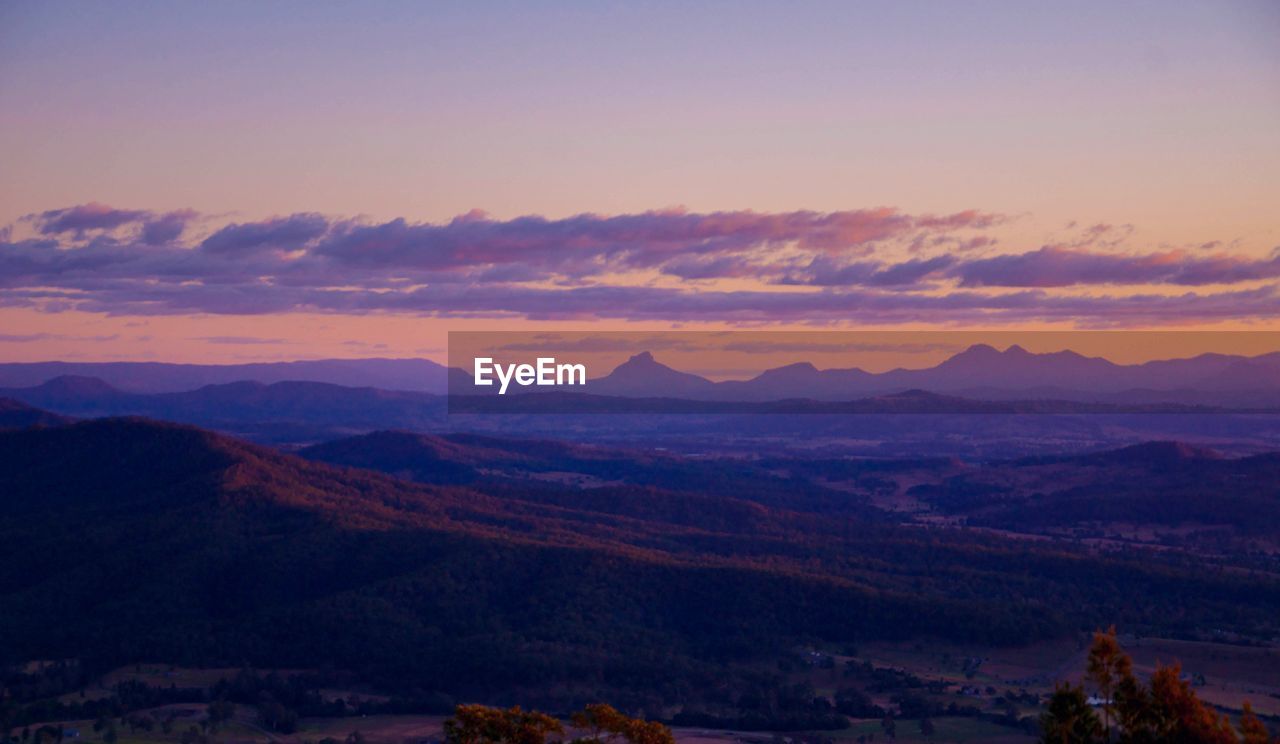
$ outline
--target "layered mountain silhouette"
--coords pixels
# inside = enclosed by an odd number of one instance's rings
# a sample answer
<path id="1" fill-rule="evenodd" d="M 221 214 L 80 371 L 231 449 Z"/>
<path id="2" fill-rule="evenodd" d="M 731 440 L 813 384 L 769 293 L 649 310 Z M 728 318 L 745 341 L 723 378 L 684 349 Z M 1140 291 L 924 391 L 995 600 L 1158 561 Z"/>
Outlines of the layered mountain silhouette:
<path id="1" fill-rule="evenodd" d="M 18 429 L 36 426 L 57 426 L 71 423 L 73 419 L 36 408 L 13 399 L 0 397 L 0 429 Z"/>
<path id="2" fill-rule="evenodd" d="M 806 361 L 768 370 L 750 379 L 717 382 L 664 365 L 648 352 L 638 353 L 606 375 L 590 379 L 586 388 L 574 390 L 603 396 L 756 401 L 793 399 L 846 400 L 918 389 L 978 399 L 1051 398 L 1097 402 L 1180 402 L 1189 404 L 1242 406 L 1280 403 L 1280 352 L 1251 357 L 1214 354 L 1126 366 L 1068 351 L 1036 354 L 1015 345 L 1001 351 L 987 345 L 975 345 L 931 368 L 893 370 L 876 374 L 859 369 L 819 369 Z M 474 387 L 469 372 L 420 359 L 353 359 L 231 365 L 199 365 L 141 362 L 99 363 L 46 362 L 0 364 L 0 389 L 17 390 L 38 387 L 58 378 L 61 391 L 49 389 L 47 399 L 107 397 L 110 393 L 155 394 L 186 392 L 245 381 L 268 385 L 297 382 L 433 394 L 493 394 L 496 389 Z M 512 387 L 511 392 L 542 391 Z"/>
<path id="3" fill-rule="evenodd" d="M 82 418 L 129 415 L 196 424 L 223 431 L 251 434 L 266 440 L 304 440 L 391 427 L 416 428 L 438 427 L 444 419 L 445 405 L 443 397 L 425 393 L 386 390 L 369 387 L 355 388 L 324 383 L 295 381 L 266 384 L 248 381 L 206 386 L 193 391 L 147 394 L 124 392 L 95 377 L 63 376 L 31 388 L 0 390 L 0 394 L 31 405 Z"/>
<path id="4" fill-rule="evenodd" d="M 443 366 L 424 359 L 376 359 L 340 359 L 244 364 L 208 365 L 153 362 L 72 362 L 0 363 L 0 387 L 32 387 L 59 377 L 87 377 L 99 379 L 114 388 L 132 393 L 162 393 L 187 391 L 210 385 L 249 381 L 267 384 L 288 381 L 318 382 L 351 387 L 376 387 L 385 389 L 435 393 L 444 393 L 447 388 L 447 371 Z"/>
<path id="5" fill-rule="evenodd" d="M 1183 359 L 1154 361 L 1135 365 L 1120 365 L 1099 357 L 1086 357 L 1070 350 L 1048 353 L 1032 353 L 1015 344 L 1002 351 L 983 344 L 972 346 L 933 367 L 872 373 L 857 368 L 820 370 L 807 361 L 767 370 L 750 379 L 717 382 L 661 364 L 650 352 L 638 353 L 606 375 L 591 379 L 580 392 L 606 396 L 754 402 L 790 399 L 849 400 L 916 389 L 980 399 L 1048 398 L 1092 402 L 1124 403 L 1177 402 L 1199 405 L 1273 405 L 1280 402 L 1280 352 L 1251 357 L 1209 354 Z M 451 371 L 450 390 L 454 395 L 488 394 L 494 391 L 473 387 L 469 373 L 456 369 Z M 545 392 L 544 388 L 512 388 L 510 393 Z"/>

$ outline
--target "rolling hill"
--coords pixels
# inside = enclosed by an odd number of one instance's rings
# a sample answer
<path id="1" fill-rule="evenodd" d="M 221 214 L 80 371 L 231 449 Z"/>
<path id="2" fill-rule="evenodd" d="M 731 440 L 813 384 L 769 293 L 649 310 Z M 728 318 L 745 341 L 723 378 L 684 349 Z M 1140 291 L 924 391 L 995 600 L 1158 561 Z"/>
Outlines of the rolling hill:
<path id="1" fill-rule="evenodd" d="M 9 398 L 0 397 L 0 429 L 23 428 L 34 426 L 56 426 L 70 423 L 73 419 L 36 408 Z"/>
<path id="2" fill-rule="evenodd" d="M 1135 629 L 1190 635 L 1207 626 L 1251 636 L 1275 632 L 1280 589 L 1268 576 L 1208 568 L 1212 564 L 1149 552 L 1104 554 L 1062 543 L 1040 544 L 971 531 L 927 529 L 878 516 L 862 498 L 748 466 L 726 478 L 740 464 L 558 444 L 473 437 L 427 438 L 392 433 L 312 449 L 307 454 L 397 470 L 422 480 L 470 479 L 468 486 L 419 484 L 362 469 L 318 463 L 191 427 L 134 419 L 110 419 L 0 433 L 0 662 L 79 656 L 98 670 L 147 658 L 197 666 L 339 667 L 391 689 L 437 690 L 490 699 L 521 689 L 564 701 L 579 687 L 623 699 L 664 689 L 667 702 L 694 701 L 703 691 L 748 684 L 735 675 L 802 642 L 935 637 L 967 642 L 1018 644 L 1115 621 Z M 608 481 L 570 487 L 533 476 L 582 471 Z"/>

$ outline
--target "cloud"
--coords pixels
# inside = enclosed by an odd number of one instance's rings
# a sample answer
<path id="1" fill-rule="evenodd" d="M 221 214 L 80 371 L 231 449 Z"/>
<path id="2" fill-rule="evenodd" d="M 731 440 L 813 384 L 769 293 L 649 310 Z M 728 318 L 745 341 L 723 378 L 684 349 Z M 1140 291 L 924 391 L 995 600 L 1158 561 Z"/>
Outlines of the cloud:
<path id="1" fill-rule="evenodd" d="M 241 255 L 264 248 L 285 251 L 302 249 L 311 241 L 325 234 L 330 228 L 329 220 L 319 214 L 296 214 L 286 217 L 280 217 L 253 223 L 227 225 L 204 240 L 200 247 L 204 252 L 221 255 Z"/>
<path id="2" fill-rule="evenodd" d="M 890 241 L 910 239 L 919 233 L 940 234 L 966 229 L 986 229 L 1004 220 L 999 215 L 970 211 L 941 216 L 912 216 L 890 208 L 824 213 L 805 211 L 781 213 L 736 212 L 692 213 L 681 210 L 654 211 L 630 215 L 606 216 L 587 214 L 555 220 L 530 215 L 501 222 L 473 212 L 443 224 L 412 224 L 401 218 L 377 225 L 340 224 L 315 247 L 315 254 L 345 266 L 430 270 L 517 264 L 578 276 L 629 270 L 670 267 L 669 273 L 692 277 L 716 271 L 742 268 L 744 256 L 785 245 L 806 253 L 843 255 L 864 253 L 873 246 Z"/>
<path id="3" fill-rule="evenodd" d="M 952 256 L 944 254 L 926 259 L 914 259 L 894 264 L 872 261 L 861 261 L 841 264 L 826 257 L 815 258 L 803 271 L 785 276 L 777 282 L 783 284 L 832 287 L 845 286 L 867 286 L 890 287 L 919 284 L 953 265 L 956 261 Z"/>
<path id="4" fill-rule="evenodd" d="M 720 347 L 724 350 L 752 354 L 805 353 L 839 354 L 855 352 L 864 353 L 925 354 L 943 351 L 948 352 L 960 351 L 967 347 L 962 344 L 936 343 L 873 343 L 765 340 L 732 341 Z"/>
<path id="5" fill-rule="evenodd" d="M 1217 250 L 1121 252 L 1133 228 L 1094 224 L 1036 250 L 992 254 L 996 241 L 984 232 L 1006 221 L 1001 215 L 970 210 L 947 215 L 916 215 L 885 207 L 835 212 L 695 212 L 668 210 L 609 216 L 584 214 L 555 220 L 532 215 L 502 221 L 476 211 L 439 224 L 400 219 L 373 223 L 304 213 L 212 226 L 206 237 L 187 235 L 192 221 L 209 222 L 194 211 L 121 210 L 94 203 L 25 217 L 32 229 L 6 231 L 0 245 L 0 306 L 142 315 L 324 313 L 409 313 L 444 317 L 611 318 L 631 320 L 848 323 L 1072 321 L 1094 325 L 1277 317 L 1274 279 L 1280 276 L 1280 253 L 1261 258 Z M 1169 292 L 1169 287 L 1202 287 L 1270 282 L 1238 291 Z M 279 340 L 220 337 L 208 343 L 271 343 Z M 1068 287 L 1097 288 L 1098 294 L 1062 291 Z"/>
<path id="6" fill-rule="evenodd" d="M 952 272 L 964 287 L 998 286 L 1003 287 L 1063 287 L 1075 285 L 1126 284 L 1166 284 L 1196 286 L 1212 284 L 1228 284 L 1280 278 L 1280 254 L 1262 260 L 1225 254 L 1202 257 L 1179 251 L 1130 255 L 1051 247 L 1046 247 L 1032 252 L 971 260 L 955 267 Z"/>
<path id="7" fill-rule="evenodd" d="M 149 210 L 133 210 L 117 209 L 94 201 L 86 204 L 29 215 L 24 220 L 32 224 L 40 235 L 51 236 L 61 236 L 69 233 L 83 240 L 91 230 L 108 232 L 129 226 L 138 227 L 138 238 L 145 244 L 156 245 L 174 241 L 182 235 L 188 223 L 198 218 L 198 213 L 189 209 L 160 213 Z"/>
<path id="8" fill-rule="evenodd" d="M 221 345 L 275 345 L 292 343 L 286 339 L 278 338 L 264 338 L 245 336 L 204 336 L 191 338 L 188 340 L 201 341 L 212 344 Z"/>
<path id="9" fill-rule="evenodd" d="M 143 242 L 149 245 L 160 245 L 170 243 L 181 237 L 189 223 L 199 216 L 194 210 L 179 210 L 156 216 L 149 217 L 143 224 L 140 237 Z"/>
<path id="10" fill-rule="evenodd" d="M 94 201 L 89 203 L 62 209 L 48 211 L 32 216 L 40 234 L 53 235 L 69 232 L 81 233 L 89 230 L 112 229 L 144 219 L 151 213 L 140 210 L 119 210 Z"/>
<path id="11" fill-rule="evenodd" d="M 119 339 L 119 334 L 84 336 L 46 333 L 36 333 L 34 334 L 0 334 L 0 343 L 30 343 L 49 340 L 68 340 L 94 342 L 107 342 Z"/>

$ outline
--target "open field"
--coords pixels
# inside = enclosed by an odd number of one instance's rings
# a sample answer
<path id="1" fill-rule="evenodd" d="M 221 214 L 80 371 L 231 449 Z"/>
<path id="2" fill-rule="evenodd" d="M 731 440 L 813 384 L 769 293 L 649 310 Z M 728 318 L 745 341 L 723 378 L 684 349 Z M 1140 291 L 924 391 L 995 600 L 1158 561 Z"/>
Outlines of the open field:
<path id="1" fill-rule="evenodd" d="M 1035 737 L 1015 731 L 1007 727 L 976 719 L 957 717 L 939 717 L 932 720 L 935 728 L 933 734 L 927 737 L 922 734 L 918 720 L 900 720 L 895 723 L 895 741 L 908 743 L 923 742 L 992 742 L 998 744 L 1021 744 L 1034 741 Z M 880 721 L 858 721 L 850 729 L 832 733 L 830 737 L 841 744 L 859 741 L 860 737 L 873 737 L 879 741 L 890 741 Z"/>

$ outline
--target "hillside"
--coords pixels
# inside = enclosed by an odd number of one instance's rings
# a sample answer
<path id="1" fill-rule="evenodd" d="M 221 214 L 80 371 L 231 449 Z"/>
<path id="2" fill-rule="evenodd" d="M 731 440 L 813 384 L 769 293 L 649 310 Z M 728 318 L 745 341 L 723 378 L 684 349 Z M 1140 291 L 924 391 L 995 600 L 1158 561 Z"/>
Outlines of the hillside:
<path id="1" fill-rule="evenodd" d="M 963 515 L 969 524 L 1020 530 L 1087 529 L 1097 533 L 1120 533 L 1139 525 L 1175 528 L 1183 535 L 1171 544 L 1187 543 L 1191 538 L 1214 536 L 1217 542 L 1227 544 L 1240 535 L 1271 540 L 1280 532 L 1280 455 L 1269 453 L 1237 458 L 1225 458 L 1213 450 L 1175 442 L 1154 442 L 1106 452 L 1058 458 L 1033 458 L 997 464 L 915 488 L 914 494 L 950 514 Z"/>
<path id="2" fill-rule="evenodd" d="M 340 666 L 384 682 L 463 692 L 593 678 L 612 668 L 622 687 L 711 672 L 711 659 L 749 658 L 806 635 L 837 638 L 939 632 L 1007 641 L 1056 631 L 1057 625 L 1044 609 L 1010 608 L 993 624 L 990 607 L 960 599 L 914 597 L 894 590 L 888 574 L 874 593 L 841 571 L 825 574 L 804 570 L 776 534 L 797 529 L 785 514 L 761 528 L 722 532 L 683 524 L 661 513 L 643 519 L 583 507 L 495 497 L 474 491 L 413 485 L 364 471 L 334 469 L 192 428 L 137 420 L 104 420 L 55 429 L 0 433 L 0 629 L 7 661 L 80 655 L 99 667 L 147 657 L 214 665 Z M 755 549 L 774 554 L 769 568 L 748 557 Z"/>
<path id="3" fill-rule="evenodd" d="M 1210 626 L 1248 634 L 1271 633 L 1280 601 L 1275 582 L 1148 554 L 1110 555 L 951 530 L 927 531 L 869 518 L 859 498 L 800 488 L 786 478 L 760 479 L 755 491 L 705 485 L 691 491 L 630 483 L 588 488 L 543 487 L 510 479 L 467 487 L 418 485 L 364 470 L 335 468 L 189 427 L 120 418 L 0 434 L 0 631 L 8 661 L 79 656 L 100 667 L 157 658 L 198 665 L 335 666 L 395 686 L 479 695 L 588 680 L 621 690 L 660 689 L 669 681 L 734 683 L 723 662 L 763 660 L 806 638 L 838 642 L 930 636 L 960 641 L 1017 644 L 1116 619 L 1131 627 L 1185 634 Z M 527 444 L 521 456 L 497 442 L 452 442 L 466 458 L 554 458 L 556 445 Z M 696 476 L 701 464 L 661 462 L 652 480 L 681 467 Z M 700 472 L 711 483 L 718 464 Z"/>
<path id="4" fill-rule="evenodd" d="M 70 423 L 73 419 L 27 405 L 19 401 L 8 398 L 0 397 L 0 429 L 19 428 L 24 428 L 32 426 L 56 426 Z"/>

